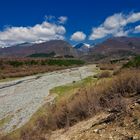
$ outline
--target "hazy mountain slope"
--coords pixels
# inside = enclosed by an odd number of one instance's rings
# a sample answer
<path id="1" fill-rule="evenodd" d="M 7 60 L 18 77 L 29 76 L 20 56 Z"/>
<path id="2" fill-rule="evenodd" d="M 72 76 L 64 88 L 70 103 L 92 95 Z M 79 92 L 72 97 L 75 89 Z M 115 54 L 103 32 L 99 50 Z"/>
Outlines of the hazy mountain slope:
<path id="1" fill-rule="evenodd" d="M 115 38 L 116 37 L 108 39 L 102 43 L 97 45 L 94 47 L 90 49 L 91 53 L 99 53 L 107 55 L 107 54 L 120 52 L 121 51 L 125 51 L 130 52 L 128 51 L 135 53 L 140 53 L 140 38 L 136 38 L 135 36 L 135 38 L 125 37 L 117 37 Z"/>
<path id="2" fill-rule="evenodd" d="M 121 58 L 125 58 L 123 57 L 128 58 L 130 56 L 137 55 L 135 54 L 140 54 L 140 38 L 132 37 L 116 37 L 108 39 L 101 43 L 96 45 L 95 46 L 90 48 L 89 53 L 90 54 L 81 57 L 81 59 L 88 61 L 92 61 L 90 62 L 101 60 L 107 61 L 106 60 Z"/>
<path id="3" fill-rule="evenodd" d="M 1 48 L 0 51 L 0 56 L 3 57 L 24 57 L 32 54 L 39 53 L 46 53 L 55 52 L 57 56 L 58 55 L 63 55 L 61 56 L 68 55 L 77 56 L 76 50 L 67 42 L 62 40 L 51 40 L 53 41 L 43 42 L 45 43 L 31 44 L 26 43 L 23 45 L 16 45 L 11 47 L 5 48 Z"/>

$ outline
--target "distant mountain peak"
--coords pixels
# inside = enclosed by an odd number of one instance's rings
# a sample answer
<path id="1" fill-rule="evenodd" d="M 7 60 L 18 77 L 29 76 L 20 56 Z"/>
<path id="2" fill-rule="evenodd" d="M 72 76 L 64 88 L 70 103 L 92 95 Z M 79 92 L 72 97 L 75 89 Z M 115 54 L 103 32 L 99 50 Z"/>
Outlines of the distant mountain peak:
<path id="1" fill-rule="evenodd" d="M 90 48 L 90 44 L 84 43 L 80 43 L 74 46 L 74 47 L 78 49 L 79 48 L 84 47 L 82 46 L 89 48 Z"/>
<path id="2" fill-rule="evenodd" d="M 48 41 L 40 39 L 32 42 L 30 43 L 36 44 L 45 43 L 43 42 L 48 42 Z"/>
<path id="3" fill-rule="evenodd" d="M 84 43 L 80 43 L 76 45 L 75 44 L 74 48 L 79 51 L 84 53 L 88 53 L 90 48 L 90 44 Z"/>

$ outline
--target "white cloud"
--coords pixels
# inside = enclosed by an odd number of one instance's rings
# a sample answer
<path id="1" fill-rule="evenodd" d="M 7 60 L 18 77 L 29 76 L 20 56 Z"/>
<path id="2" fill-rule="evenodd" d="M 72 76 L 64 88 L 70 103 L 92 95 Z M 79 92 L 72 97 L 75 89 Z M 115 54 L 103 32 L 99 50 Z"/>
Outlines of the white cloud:
<path id="1" fill-rule="evenodd" d="M 34 42 L 40 40 L 46 41 L 58 39 L 64 39 L 64 35 L 66 31 L 65 27 L 56 23 L 51 23 L 48 21 L 44 21 L 44 22 L 40 24 L 36 24 L 35 26 L 31 27 L 9 27 L 5 28 L 3 31 L 0 31 L 0 46 L 9 46 L 20 43 L 27 42 Z"/>
<path id="2" fill-rule="evenodd" d="M 89 38 L 90 40 L 94 40 L 103 38 L 109 35 L 116 36 L 127 36 L 128 34 L 131 30 L 127 30 L 127 31 L 123 28 L 127 27 L 125 26 L 131 23 L 136 23 L 134 22 L 140 21 L 140 12 L 138 13 L 132 13 L 128 15 L 125 15 L 121 13 L 115 14 L 106 18 L 104 22 L 98 27 L 92 29 L 92 32 Z"/>
<path id="3" fill-rule="evenodd" d="M 61 16 L 58 18 L 58 22 L 61 24 L 65 24 L 67 22 L 68 18 L 65 16 Z"/>
<path id="4" fill-rule="evenodd" d="M 103 24 L 103 25 L 106 29 L 111 30 L 115 28 L 118 28 L 123 26 L 126 25 L 125 16 L 124 18 L 123 14 L 119 13 L 121 14 L 114 14 L 114 15 L 107 18 Z"/>
<path id="5" fill-rule="evenodd" d="M 140 33 L 140 25 L 139 25 L 135 27 L 134 33 Z"/>
<path id="6" fill-rule="evenodd" d="M 121 30 L 117 32 L 113 35 L 116 37 L 118 37 L 127 36 L 128 34 L 131 30 L 123 31 L 125 30 Z"/>
<path id="7" fill-rule="evenodd" d="M 78 31 L 74 33 L 73 33 L 71 37 L 71 40 L 76 41 L 81 41 L 85 40 L 86 36 L 86 34 L 82 33 L 84 32 Z"/>
<path id="8" fill-rule="evenodd" d="M 136 22 L 140 20 L 140 12 L 136 13 L 132 13 L 129 15 L 128 16 L 127 21 L 128 23 L 132 23 Z"/>

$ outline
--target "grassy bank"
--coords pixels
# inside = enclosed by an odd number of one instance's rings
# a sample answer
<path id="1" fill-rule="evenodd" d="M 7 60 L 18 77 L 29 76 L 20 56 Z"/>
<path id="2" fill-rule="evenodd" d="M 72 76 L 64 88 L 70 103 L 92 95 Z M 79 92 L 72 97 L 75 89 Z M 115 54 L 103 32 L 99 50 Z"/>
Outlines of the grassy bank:
<path id="1" fill-rule="evenodd" d="M 70 96 L 75 93 L 82 88 L 89 88 L 89 86 L 90 86 L 98 79 L 94 78 L 92 77 L 94 76 L 89 76 L 91 77 L 88 77 L 80 81 L 75 82 L 74 80 L 73 83 L 62 86 L 56 87 L 51 90 L 50 89 L 50 94 L 52 94 L 56 95 L 56 99 L 60 99 L 61 97 L 68 96 L 66 97 Z"/>

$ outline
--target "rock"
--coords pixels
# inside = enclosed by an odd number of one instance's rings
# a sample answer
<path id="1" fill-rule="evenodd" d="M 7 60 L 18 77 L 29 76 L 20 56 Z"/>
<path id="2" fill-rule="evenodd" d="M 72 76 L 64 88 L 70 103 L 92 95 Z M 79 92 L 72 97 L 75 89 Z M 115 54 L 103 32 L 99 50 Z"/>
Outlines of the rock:
<path id="1" fill-rule="evenodd" d="M 140 140 L 140 137 L 136 135 L 134 137 L 133 135 L 133 140 Z"/>
<path id="2" fill-rule="evenodd" d="M 98 134 L 99 134 L 99 129 L 94 129 L 93 131 Z"/>

